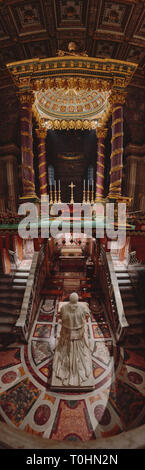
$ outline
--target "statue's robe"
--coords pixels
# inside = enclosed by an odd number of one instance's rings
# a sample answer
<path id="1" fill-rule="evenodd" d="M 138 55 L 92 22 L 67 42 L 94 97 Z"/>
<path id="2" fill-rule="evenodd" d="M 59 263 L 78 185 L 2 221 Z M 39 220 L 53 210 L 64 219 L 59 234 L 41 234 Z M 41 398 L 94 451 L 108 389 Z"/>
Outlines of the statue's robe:
<path id="1" fill-rule="evenodd" d="M 69 302 L 62 306 L 60 313 L 62 322 L 61 329 L 56 342 L 56 346 L 53 363 L 53 371 L 51 388 L 75 388 L 79 389 L 82 388 L 88 390 L 94 388 L 94 381 L 92 369 L 92 361 L 90 345 L 88 337 L 88 331 L 86 317 L 89 313 L 86 303 L 80 302 L 74 305 Z"/>

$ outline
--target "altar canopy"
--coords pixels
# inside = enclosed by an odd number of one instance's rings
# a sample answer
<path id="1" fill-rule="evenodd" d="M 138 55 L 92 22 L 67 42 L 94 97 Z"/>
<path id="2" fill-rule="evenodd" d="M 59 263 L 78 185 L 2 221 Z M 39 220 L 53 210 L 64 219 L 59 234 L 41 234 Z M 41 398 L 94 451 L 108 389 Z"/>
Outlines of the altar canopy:
<path id="1" fill-rule="evenodd" d="M 38 149 L 39 183 L 40 195 L 49 193 L 51 202 L 61 202 L 60 185 L 53 195 L 51 185 L 48 188 L 46 157 L 46 136 L 48 130 L 95 130 L 98 141 L 98 152 L 96 163 L 95 187 L 93 181 L 92 194 L 87 193 L 87 202 L 97 201 L 103 198 L 104 190 L 104 172 L 105 168 L 104 155 L 104 140 L 106 135 L 108 119 L 112 116 L 112 131 L 110 165 L 110 175 L 109 198 L 121 196 L 122 173 L 123 163 L 123 105 L 126 99 L 127 87 L 131 80 L 138 64 L 110 59 L 91 58 L 78 53 L 73 55 L 68 53 L 54 58 L 42 59 L 36 59 L 6 64 L 16 86 L 21 108 L 21 135 L 22 169 L 23 192 L 21 200 L 37 200 L 34 177 L 33 164 L 32 114 L 35 119 Z M 71 202 L 74 201 L 71 196 Z"/>

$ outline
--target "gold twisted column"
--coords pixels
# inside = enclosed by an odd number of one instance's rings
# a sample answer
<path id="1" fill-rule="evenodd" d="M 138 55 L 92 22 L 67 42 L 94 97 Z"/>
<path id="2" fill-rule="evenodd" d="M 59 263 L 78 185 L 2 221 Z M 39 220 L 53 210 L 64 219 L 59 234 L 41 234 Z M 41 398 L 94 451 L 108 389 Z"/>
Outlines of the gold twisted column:
<path id="1" fill-rule="evenodd" d="M 111 154 L 110 181 L 109 192 L 109 196 L 111 199 L 115 198 L 115 199 L 121 196 L 122 175 L 123 161 L 123 105 L 125 101 L 126 93 L 120 93 L 116 92 L 110 97 L 110 101 L 112 106 L 112 125 Z"/>
<path id="2" fill-rule="evenodd" d="M 34 100 L 33 96 L 31 92 L 25 93 L 19 93 L 20 107 L 20 111 L 21 133 L 21 144 L 22 166 L 22 177 L 23 191 L 23 195 L 21 199 L 30 200 L 37 197 L 35 193 L 34 175 L 33 162 L 33 148 L 32 125 L 32 105 Z"/>
<path id="3" fill-rule="evenodd" d="M 97 129 L 98 145 L 97 154 L 97 158 L 96 177 L 96 198 L 95 196 L 96 201 L 101 200 L 103 199 L 104 187 L 104 140 L 106 136 L 107 132 L 107 128 L 103 128 L 101 127 Z"/>
<path id="4" fill-rule="evenodd" d="M 46 142 L 47 130 L 42 128 L 38 128 L 37 130 L 36 128 L 36 132 L 38 140 L 38 149 L 39 167 L 39 179 L 40 191 L 40 195 L 45 194 L 47 194 L 47 171 L 46 152 Z"/>

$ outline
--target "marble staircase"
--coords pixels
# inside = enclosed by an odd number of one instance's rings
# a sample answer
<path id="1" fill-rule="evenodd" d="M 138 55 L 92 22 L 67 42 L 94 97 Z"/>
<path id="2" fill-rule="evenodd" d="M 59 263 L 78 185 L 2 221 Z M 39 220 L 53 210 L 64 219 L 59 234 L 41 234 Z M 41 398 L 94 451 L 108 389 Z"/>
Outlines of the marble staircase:
<path id="1" fill-rule="evenodd" d="M 27 282 L 27 279 L 29 275 L 29 271 L 24 270 L 20 268 L 14 273 L 9 275 L 0 273 L 0 344 L 7 344 L 15 339 L 15 325 L 20 313 L 24 294 Z"/>
<path id="2" fill-rule="evenodd" d="M 134 347 L 136 349 L 141 348 L 145 348 L 145 306 L 141 306 L 140 302 L 138 301 L 136 293 L 137 291 L 137 271 L 135 267 L 126 266 L 115 259 L 114 268 L 117 278 L 120 291 L 126 319 L 128 323 L 129 327 L 127 328 L 126 335 L 123 341 L 124 346 L 130 347 Z"/>

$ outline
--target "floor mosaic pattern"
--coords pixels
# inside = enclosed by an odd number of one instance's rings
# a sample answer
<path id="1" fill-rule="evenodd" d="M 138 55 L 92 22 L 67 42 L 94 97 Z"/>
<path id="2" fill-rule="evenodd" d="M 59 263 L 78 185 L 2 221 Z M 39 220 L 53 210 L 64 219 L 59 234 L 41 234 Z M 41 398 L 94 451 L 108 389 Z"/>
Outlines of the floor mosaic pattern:
<path id="1" fill-rule="evenodd" d="M 95 391 L 87 393 L 55 393 L 50 390 L 50 385 L 52 369 L 53 354 L 50 347 L 50 339 L 57 332 L 58 318 L 57 314 L 58 298 L 45 295 L 40 304 L 38 313 L 34 323 L 28 345 L 10 347 L 7 351 L 0 351 L 0 420 L 29 433 L 56 440 L 90 440 L 99 437 L 106 437 L 115 435 L 123 431 L 145 423 L 145 350 L 133 350 L 120 348 L 116 346 L 108 323 L 104 306 L 100 304 L 97 298 L 93 306 L 88 323 L 88 330 L 92 343 L 92 350 L 93 372 L 95 380 Z"/>

